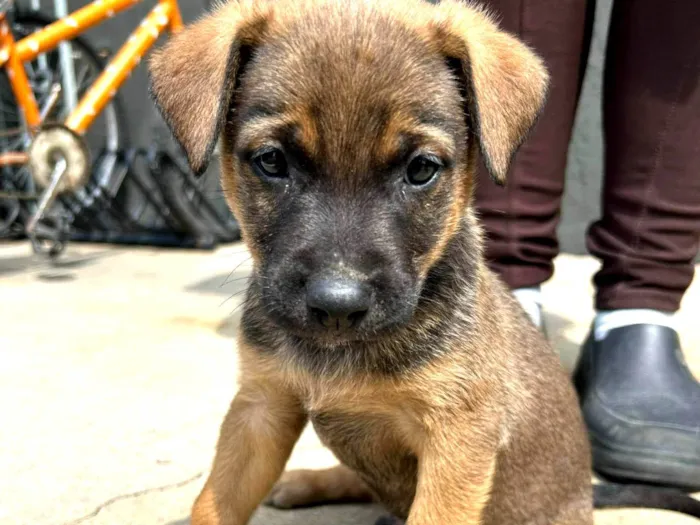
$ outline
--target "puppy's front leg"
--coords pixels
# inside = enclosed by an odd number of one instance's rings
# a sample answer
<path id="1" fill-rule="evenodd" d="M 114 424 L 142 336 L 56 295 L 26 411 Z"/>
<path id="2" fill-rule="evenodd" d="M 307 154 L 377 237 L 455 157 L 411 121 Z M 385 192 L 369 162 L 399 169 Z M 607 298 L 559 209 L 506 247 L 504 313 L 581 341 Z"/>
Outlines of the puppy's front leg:
<path id="1" fill-rule="evenodd" d="M 415 496 L 406 525 L 477 525 L 482 523 L 483 510 L 488 502 L 495 470 L 499 438 L 497 417 L 491 417 L 486 414 L 472 415 L 457 422 L 451 417 L 442 419 L 425 437 L 419 456 L 418 479 Z"/>
<path id="2" fill-rule="evenodd" d="M 245 525 L 255 509 L 268 493 L 282 472 L 294 445 L 304 427 L 307 418 L 298 400 L 281 386 L 262 381 L 250 381 L 243 385 L 234 399 L 222 425 L 212 470 L 204 488 L 195 503 L 192 514 L 192 525 Z"/>

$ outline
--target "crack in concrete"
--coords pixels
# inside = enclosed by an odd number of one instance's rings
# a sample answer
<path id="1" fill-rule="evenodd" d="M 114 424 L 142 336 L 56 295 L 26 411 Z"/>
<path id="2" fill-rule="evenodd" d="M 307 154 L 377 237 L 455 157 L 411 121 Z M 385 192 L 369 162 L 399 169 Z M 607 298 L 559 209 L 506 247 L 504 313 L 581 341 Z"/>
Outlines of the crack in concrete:
<path id="1" fill-rule="evenodd" d="M 145 489 L 131 493 L 123 494 L 113 497 L 100 504 L 91 512 L 79 518 L 64 523 L 63 525 L 78 525 L 97 516 L 104 509 L 117 502 L 128 499 L 139 497 L 150 493 L 159 492 L 163 492 L 172 489 L 182 487 L 200 478 L 204 475 L 205 471 L 202 471 L 182 481 L 156 487 Z"/>

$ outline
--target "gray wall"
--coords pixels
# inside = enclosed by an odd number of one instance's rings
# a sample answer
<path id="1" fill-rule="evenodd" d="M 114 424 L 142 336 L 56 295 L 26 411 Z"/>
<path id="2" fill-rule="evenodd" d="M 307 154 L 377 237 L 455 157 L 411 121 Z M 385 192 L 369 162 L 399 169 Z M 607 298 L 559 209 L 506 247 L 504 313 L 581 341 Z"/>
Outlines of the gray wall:
<path id="1" fill-rule="evenodd" d="M 559 233 L 562 250 L 573 253 L 585 253 L 585 232 L 590 222 L 599 217 L 603 161 L 603 145 L 601 131 L 601 93 L 604 57 L 612 0 L 597 0 L 595 21 L 588 66 L 586 72 L 572 140 L 569 152 L 566 179 L 566 187 Z"/>
<path id="2" fill-rule="evenodd" d="M 169 133 L 147 94 L 147 75 L 145 63 L 141 64 L 122 88 L 121 95 L 125 108 L 130 143 L 134 146 L 147 146 L 155 140 L 161 143 L 169 137 Z M 84 36 L 99 49 L 107 48 L 114 52 L 124 43 L 146 14 L 157 4 L 154 0 L 144 0 L 133 8 L 121 13 L 90 31 Z M 211 0 L 181 0 L 179 4 L 185 23 L 195 20 L 204 10 Z M 71 10 L 79 8 L 90 2 L 84 0 L 67 0 Z M 49 0 L 42 0 L 42 8 L 52 13 L 53 2 Z M 167 36 L 162 36 L 157 45 L 162 44 Z M 21 0 L 24 5 L 28 4 L 28 0 Z"/>
<path id="3" fill-rule="evenodd" d="M 600 98 L 604 47 L 611 4 L 611 0 L 598 0 L 593 42 L 570 154 L 567 175 L 567 188 L 560 228 L 562 250 L 575 253 L 585 253 L 584 234 L 588 223 L 598 216 L 602 166 L 602 154 Z M 140 65 L 121 91 L 125 102 L 131 145 L 147 146 L 155 141 L 161 145 L 169 135 L 147 95 L 147 77 L 144 65 Z M 151 9 L 155 2 L 146 0 L 129 11 L 120 14 L 100 27 L 89 32 L 86 37 L 98 48 L 109 48 L 115 52 L 145 14 Z M 180 4 L 186 22 L 194 20 L 206 7 L 208 0 L 182 0 Z M 77 8 L 88 3 L 84 1 L 69 0 L 70 8 Z M 50 0 L 43 0 L 44 9 L 53 9 Z M 29 0 L 21 0 L 21 4 L 27 4 Z"/>

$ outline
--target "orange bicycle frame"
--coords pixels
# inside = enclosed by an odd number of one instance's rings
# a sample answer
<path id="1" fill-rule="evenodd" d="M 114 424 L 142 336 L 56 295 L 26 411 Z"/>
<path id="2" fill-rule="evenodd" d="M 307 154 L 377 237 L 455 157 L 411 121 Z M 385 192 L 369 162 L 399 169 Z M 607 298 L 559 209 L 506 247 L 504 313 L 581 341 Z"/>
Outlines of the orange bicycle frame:
<path id="1" fill-rule="evenodd" d="M 0 15 L 0 67 L 5 67 L 16 100 L 27 126 L 33 131 L 41 125 L 41 115 L 24 68 L 24 63 L 35 59 L 41 54 L 51 50 L 64 41 L 69 40 L 118 13 L 131 7 L 142 0 L 95 0 L 88 5 L 18 41 L 14 40 L 4 13 Z M 175 32 L 183 27 L 177 0 L 159 0 L 158 5 L 154 7 L 113 58 L 66 118 L 64 125 L 78 134 L 84 134 L 100 112 L 108 103 L 146 53 L 165 29 Z"/>

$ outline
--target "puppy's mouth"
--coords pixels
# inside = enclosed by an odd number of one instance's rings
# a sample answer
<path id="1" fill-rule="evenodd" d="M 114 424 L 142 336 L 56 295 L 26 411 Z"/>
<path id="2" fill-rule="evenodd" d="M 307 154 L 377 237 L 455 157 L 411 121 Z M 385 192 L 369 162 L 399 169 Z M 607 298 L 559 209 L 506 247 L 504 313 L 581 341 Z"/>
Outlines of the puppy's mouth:
<path id="1" fill-rule="evenodd" d="M 266 311 L 267 315 L 275 325 L 289 336 L 309 342 L 313 342 L 322 347 L 333 348 L 355 343 L 368 343 L 388 337 L 410 322 L 410 314 L 405 322 L 361 322 L 345 322 L 334 319 L 329 321 L 324 319 L 324 315 L 317 312 L 309 312 L 307 318 L 299 321 L 281 316 L 275 308 Z"/>
<path id="2" fill-rule="evenodd" d="M 401 301 L 396 298 L 376 297 L 377 293 L 368 293 L 366 298 L 360 297 L 345 297 L 345 293 L 355 293 L 341 289 L 331 290 L 328 296 L 319 298 L 314 288 L 307 286 L 305 292 L 292 295 L 277 294 L 274 287 L 263 292 L 261 306 L 264 313 L 280 330 L 290 336 L 328 348 L 333 348 L 354 343 L 367 343 L 386 338 L 410 324 L 414 316 L 416 301 L 412 300 L 412 291 L 401 294 Z"/>
<path id="3" fill-rule="evenodd" d="M 341 332 L 330 333 L 328 332 L 314 332 L 295 330 L 289 334 L 298 339 L 314 343 L 318 346 L 328 349 L 336 349 L 345 346 L 360 343 L 369 343 L 377 340 L 382 336 L 379 334 L 363 334 L 356 332 L 345 333 Z"/>

